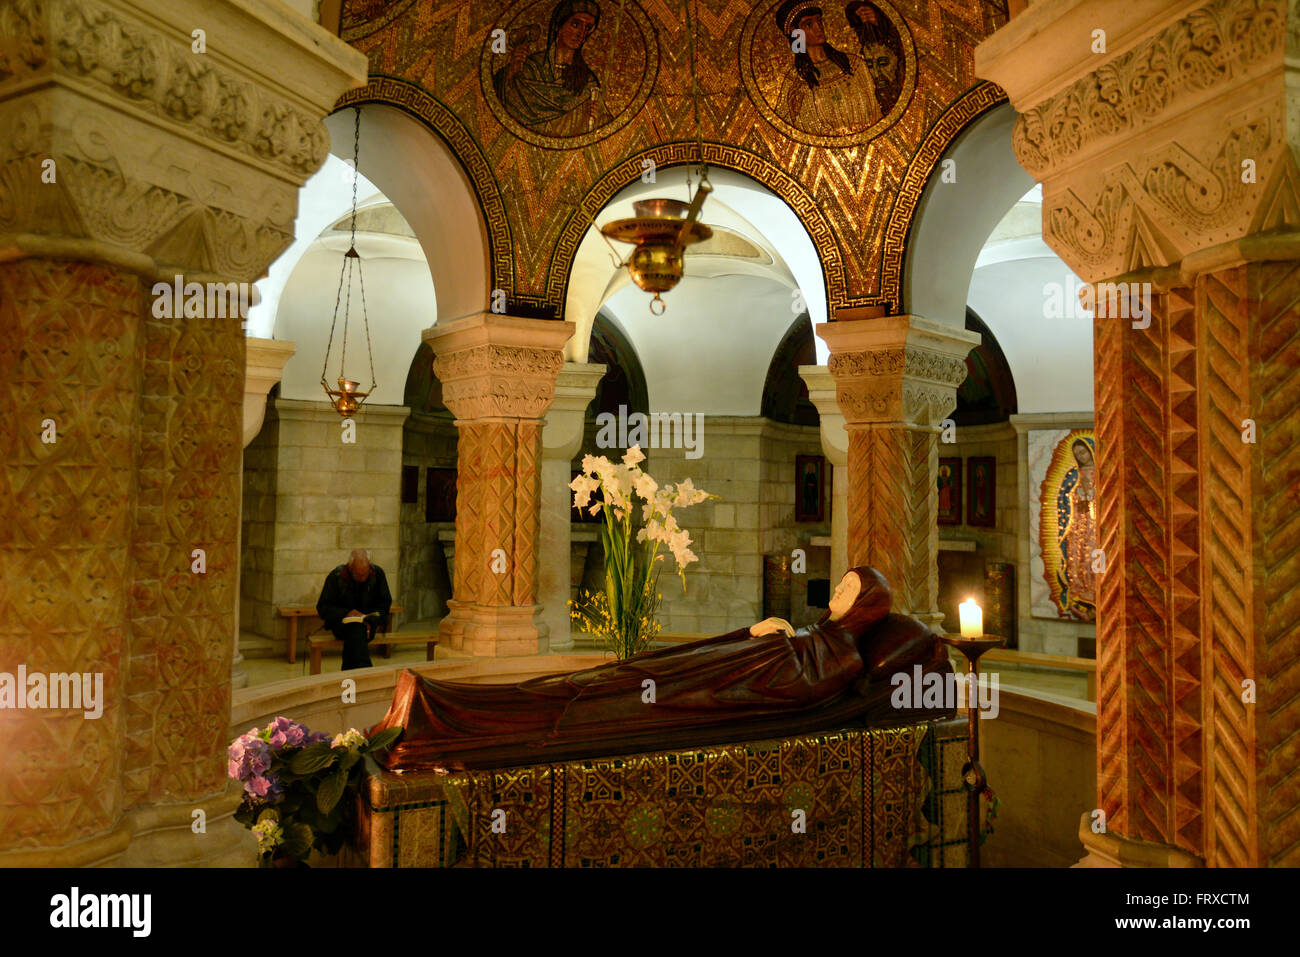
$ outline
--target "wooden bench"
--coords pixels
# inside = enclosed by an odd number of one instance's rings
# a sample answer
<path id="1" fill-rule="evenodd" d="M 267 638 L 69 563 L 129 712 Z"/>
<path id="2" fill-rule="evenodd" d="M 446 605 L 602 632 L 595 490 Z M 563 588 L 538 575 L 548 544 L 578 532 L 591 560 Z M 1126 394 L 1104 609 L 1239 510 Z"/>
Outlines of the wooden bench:
<path id="1" fill-rule="evenodd" d="M 436 631 L 419 630 L 415 631 L 377 634 L 370 642 L 371 646 L 385 646 L 385 651 L 391 653 L 391 646 L 426 643 L 426 661 L 433 661 L 438 640 Z M 322 665 L 322 653 L 325 648 L 343 649 L 343 642 L 333 637 L 332 632 L 312 636 L 308 639 L 310 650 L 310 674 L 317 675 L 321 673 Z"/>
<path id="2" fill-rule="evenodd" d="M 319 629 L 323 624 L 314 604 L 312 605 L 280 605 L 277 610 L 279 615 L 288 619 L 288 638 L 287 659 L 288 663 L 296 663 L 296 651 L 298 636 L 298 622 L 300 618 L 314 619 L 318 624 L 311 631 Z M 404 611 L 403 606 L 397 603 L 392 603 L 390 610 L 390 622 L 392 616 Z M 385 653 L 386 658 L 391 654 L 391 650 L 386 648 Z"/>

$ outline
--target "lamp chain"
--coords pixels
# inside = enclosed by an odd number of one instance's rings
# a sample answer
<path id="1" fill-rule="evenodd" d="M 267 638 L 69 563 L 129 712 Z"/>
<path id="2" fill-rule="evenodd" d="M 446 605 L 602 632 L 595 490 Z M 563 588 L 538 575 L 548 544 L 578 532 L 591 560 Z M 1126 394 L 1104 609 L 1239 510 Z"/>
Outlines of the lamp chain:
<path id="1" fill-rule="evenodd" d="M 356 106 L 354 120 L 354 147 L 349 249 L 345 255 L 345 262 L 341 271 L 322 373 L 322 383 L 328 392 L 329 388 L 326 378 L 328 371 L 328 363 L 337 322 L 339 306 L 343 305 L 344 323 L 340 357 L 339 379 L 345 378 L 345 367 L 351 292 L 351 274 L 355 262 L 358 279 L 371 375 L 371 392 L 374 388 L 376 380 L 373 363 L 373 349 L 370 336 L 364 290 L 364 279 L 355 245 L 358 206 L 357 202 L 359 175 L 359 135 L 361 108 Z M 345 282 L 347 286 L 347 298 L 342 297 Z"/>
<path id="2" fill-rule="evenodd" d="M 694 123 L 695 127 L 696 160 L 700 168 L 700 183 L 707 181 L 707 168 L 704 163 L 699 108 L 699 95 L 698 74 L 696 62 L 695 21 L 691 14 L 692 0 L 684 0 L 685 6 L 685 17 L 688 34 L 688 44 L 691 75 Z"/>

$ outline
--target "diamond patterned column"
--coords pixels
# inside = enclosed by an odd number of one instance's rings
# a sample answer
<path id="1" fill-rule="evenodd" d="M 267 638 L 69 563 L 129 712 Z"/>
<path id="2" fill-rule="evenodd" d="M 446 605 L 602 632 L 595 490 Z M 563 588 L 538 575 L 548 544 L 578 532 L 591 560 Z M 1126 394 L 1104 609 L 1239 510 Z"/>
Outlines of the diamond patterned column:
<path id="1" fill-rule="evenodd" d="M 1300 395 L 1300 128 L 1287 40 L 1300 26 L 1300 7 L 1277 0 L 1220 0 L 1163 7 L 1071 5 L 1049 1 L 1033 5 L 976 50 L 977 71 L 1003 86 L 1020 115 L 1012 137 L 1017 159 L 1043 186 L 1043 238 L 1094 291 L 1099 544 L 1106 556 L 1098 607 L 1098 806 L 1106 821 L 1085 814 L 1079 832 L 1088 853 L 1084 866 L 1295 866 L 1300 863 L 1300 787 L 1295 770 L 1300 711 L 1300 587 L 1296 402 Z M 1077 42 L 1081 30 L 1125 39 L 1100 55 Z"/>
<path id="2" fill-rule="evenodd" d="M 557 378 L 563 365 L 562 347 L 575 330 L 574 323 L 518 318 L 486 313 L 434 326 L 423 334 L 435 354 L 433 369 L 443 384 L 443 401 L 455 416 L 459 432 L 454 583 L 448 614 L 440 623 L 440 634 L 450 647 L 488 656 L 537 654 L 544 649 L 547 634 L 537 599 L 538 583 L 542 418 L 554 398 Z"/>
<path id="3" fill-rule="evenodd" d="M 884 318 L 840 320 L 818 326 L 817 332 L 831 348 L 828 370 L 835 383 L 837 400 L 848 432 L 848 566 L 869 565 L 882 572 L 894 590 L 894 609 L 914 615 L 934 627 L 943 619 L 937 607 L 937 438 L 941 422 L 956 405 L 956 390 L 967 374 L 964 357 L 979 341 L 978 335 L 910 315 Z"/>
<path id="4" fill-rule="evenodd" d="M 321 120 L 341 92 L 365 81 L 365 57 L 279 5 L 183 0 L 143 9 L 125 0 L 53 0 L 4 7 L 4 47 L 0 62 L 0 192 L 0 307 L 6 343 L 0 346 L 0 386 L 21 422 L 3 438 L 6 460 L 0 509 L 0 670 L 103 675 L 103 715 L 91 718 L 76 710 L 0 711 L 0 865 L 247 863 L 248 836 L 229 818 L 237 801 L 225 775 L 237 569 L 245 351 L 239 306 L 250 301 L 247 287 L 292 240 L 298 188 L 324 161 L 329 141 Z M 207 51 L 192 49 L 194 29 L 207 29 Z M 43 420 L 53 420 L 58 440 L 42 442 Z M 195 809 L 205 813 L 206 831 L 192 831 Z"/>

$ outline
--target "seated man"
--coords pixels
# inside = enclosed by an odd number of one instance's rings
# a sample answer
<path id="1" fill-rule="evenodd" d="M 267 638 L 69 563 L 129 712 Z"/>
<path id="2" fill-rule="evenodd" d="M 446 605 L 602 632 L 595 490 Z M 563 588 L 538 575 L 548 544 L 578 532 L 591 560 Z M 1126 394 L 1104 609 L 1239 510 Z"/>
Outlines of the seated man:
<path id="1" fill-rule="evenodd" d="M 317 603 L 316 608 L 325 625 L 343 644 L 342 670 L 370 667 L 372 663 L 368 651 L 368 645 L 378 628 L 386 623 L 392 601 L 385 574 L 380 566 L 371 564 L 366 550 L 358 549 L 352 552 L 348 562 L 335 568 L 328 575 Z"/>

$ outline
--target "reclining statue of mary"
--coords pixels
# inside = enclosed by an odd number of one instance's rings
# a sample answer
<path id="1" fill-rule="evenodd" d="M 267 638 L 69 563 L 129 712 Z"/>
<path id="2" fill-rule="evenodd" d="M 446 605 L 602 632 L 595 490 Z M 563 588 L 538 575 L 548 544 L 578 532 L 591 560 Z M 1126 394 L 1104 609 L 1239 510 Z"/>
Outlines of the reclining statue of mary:
<path id="1" fill-rule="evenodd" d="M 799 630 L 774 617 L 724 635 L 575 672 L 544 676 L 510 685 L 475 684 L 435 680 L 406 670 L 399 676 L 391 708 L 370 734 L 399 725 L 405 729 L 397 743 L 375 755 L 388 770 L 436 769 L 449 771 L 503 767 L 760 739 L 849 727 L 900 725 L 951 715 L 951 710 L 893 707 L 890 696 L 892 675 L 952 671 L 939 637 L 916 618 L 890 613 L 891 589 L 875 568 L 856 567 L 845 574 L 820 621 Z"/>

